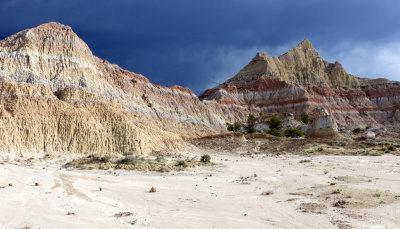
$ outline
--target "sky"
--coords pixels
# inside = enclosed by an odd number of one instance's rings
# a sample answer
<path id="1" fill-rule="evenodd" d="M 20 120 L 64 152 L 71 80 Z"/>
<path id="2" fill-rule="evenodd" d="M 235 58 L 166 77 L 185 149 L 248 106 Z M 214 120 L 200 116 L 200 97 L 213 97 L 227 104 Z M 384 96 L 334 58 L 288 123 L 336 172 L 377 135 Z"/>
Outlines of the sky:
<path id="1" fill-rule="evenodd" d="M 52 21 L 68 25 L 88 44 L 94 54 L 133 72 L 143 74 L 153 83 L 166 86 L 179 85 L 192 89 L 196 94 L 200 94 L 207 88 L 214 87 L 235 75 L 242 68 L 259 52 L 266 52 L 271 55 L 277 56 L 284 53 L 307 37 L 323 58 L 332 62 L 339 61 L 349 73 L 362 77 L 375 78 L 387 78 L 400 81 L 400 0 L 229 0 L 50 0 L 0 0 L 0 40 L 19 31 Z"/>

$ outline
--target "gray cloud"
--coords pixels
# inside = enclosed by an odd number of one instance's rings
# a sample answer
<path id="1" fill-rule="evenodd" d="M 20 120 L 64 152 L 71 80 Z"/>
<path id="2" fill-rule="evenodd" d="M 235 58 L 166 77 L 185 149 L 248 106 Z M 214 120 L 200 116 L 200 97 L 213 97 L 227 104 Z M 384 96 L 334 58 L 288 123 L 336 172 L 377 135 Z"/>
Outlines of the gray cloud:
<path id="1" fill-rule="evenodd" d="M 177 0 L 115 0 L 111 1 L 107 0 L 2 0 L 0 4 L 0 36 L 5 37 L 21 30 L 51 21 L 57 21 L 71 26 L 88 44 L 94 54 L 129 70 L 143 74 L 155 83 L 170 86 L 176 84 L 191 88 L 198 93 L 232 76 L 248 63 L 257 52 L 267 52 L 273 55 L 282 54 L 306 37 L 310 39 L 322 56 L 330 61 L 338 60 L 353 74 L 370 77 L 383 76 L 393 79 L 398 79 L 399 71 L 396 67 L 398 60 L 398 40 L 400 32 L 400 0 L 338 0 L 334 1 L 314 0 L 205 0 L 199 1 Z"/>

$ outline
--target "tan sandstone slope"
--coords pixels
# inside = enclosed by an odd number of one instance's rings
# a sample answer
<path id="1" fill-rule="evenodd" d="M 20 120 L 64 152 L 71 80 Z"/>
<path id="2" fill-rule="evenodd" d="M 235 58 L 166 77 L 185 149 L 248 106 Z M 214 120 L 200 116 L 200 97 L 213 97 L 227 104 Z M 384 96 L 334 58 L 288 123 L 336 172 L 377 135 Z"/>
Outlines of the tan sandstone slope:
<path id="1" fill-rule="evenodd" d="M 201 102 L 196 95 L 189 90 L 178 86 L 168 88 L 152 84 L 143 76 L 124 70 L 117 66 L 94 56 L 86 44 L 69 27 L 56 23 L 47 23 L 32 29 L 25 30 L 0 41 L 0 152 L 19 153 L 33 152 L 46 153 L 50 152 L 55 153 L 69 152 L 74 153 L 109 153 L 131 151 L 138 153 L 145 153 L 163 148 L 176 149 L 182 146 L 182 136 L 194 136 L 221 131 L 224 126 L 225 119 L 239 119 L 246 116 L 241 107 L 224 106 L 211 102 Z"/>
<path id="2" fill-rule="evenodd" d="M 86 44 L 67 26 L 56 23 L 47 23 L 31 29 L 25 30 L 0 41 L 0 149 L 1 155 L 10 155 L 22 153 L 114 153 L 130 151 L 142 154 L 161 149 L 179 149 L 183 147 L 183 138 L 216 133 L 225 131 L 225 121 L 245 120 L 248 114 L 262 111 L 266 113 L 287 110 L 297 112 L 323 106 L 333 113 L 339 124 L 373 124 L 398 125 L 400 119 L 398 83 L 381 80 L 360 79 L 347 74 L 339 63 L 331 64 L 322 60 L 307 40 L 286 54 L 277 58 L 262 54 L 255 57 L 252 62 L 233 78 L 217 88 L 208 90 L 199 98 L 188 89 L 177 86 L 165 87 L 152 84 L 144 76 L 127 71 L 115 65 L 94 56 Z"/>
<path id="3" fill-rule="evenodd" d="M 238 74 L 224 83 L 203 93 L 200 97 L 203 101 L 215 101 L 221 104 L 233 104 L 246 107 L 257 108 L 265 113 L 269 113 L 289 111 L 298 114 L 303 111 L 310 111 L 317 107 L 324 107 L 330 111 L 338 123 L 344 128 L 369 125 L 378 126 L 384 125 L 390 128 L 400 128 L 400 83 L 382 79 L 371 79 L 361 78 L 348 74 L 339 62 L 330 63 L 322 59 L 310 42 L 306 39 L 288 52 L 278 57 L 272 57 L 267 54 L 257 54 L 248 65 L 243 68 Z"/>

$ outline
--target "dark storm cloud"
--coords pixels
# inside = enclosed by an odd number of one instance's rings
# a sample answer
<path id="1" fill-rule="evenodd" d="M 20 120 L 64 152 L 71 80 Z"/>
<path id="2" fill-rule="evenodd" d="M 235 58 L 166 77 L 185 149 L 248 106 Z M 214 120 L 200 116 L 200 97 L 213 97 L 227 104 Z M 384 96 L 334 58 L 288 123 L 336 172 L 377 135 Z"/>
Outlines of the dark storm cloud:
<path id="1" fill-rule="evenodd" d="M 277 56 L 306 37 L 310 39 L 322 56 L 332 61 L 338 59 L 351 73 L 369 77 L 382 76 L 400 80 L 400 71 L 397 67 L 400 57 L 400 1 L 396 0 L 301 0 L 204 0 L 200 1 L 184 0 L 71 0 L 67 1 L 57 0 L 2 0 L 0 4 L 0 36 L 5 37 L 21 30 L 51 21 L 57 21 L 71 26 L 79 36 L 87 42 L 94 54 L 135 72 L 143 74 L 155 83 L 170 86 L 176 84 L 188 87 L 200 94 L 207 87 L 214 86 L 232 76 L 258 52 L 267 52 Z"/>

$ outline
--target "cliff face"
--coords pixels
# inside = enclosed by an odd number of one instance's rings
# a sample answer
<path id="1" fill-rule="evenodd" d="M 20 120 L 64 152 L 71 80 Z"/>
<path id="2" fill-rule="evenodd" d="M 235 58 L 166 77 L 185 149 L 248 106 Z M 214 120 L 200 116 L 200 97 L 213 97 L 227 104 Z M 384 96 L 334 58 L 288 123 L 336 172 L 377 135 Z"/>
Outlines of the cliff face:
<path id="1" fill-rule="evenodd" d="M 117 66 L 94 56 L 86 44 L 69 27 L 56 23 L 47 23 L 32 29 L 23 31 L 0 41 L 0 152 L 19 153 L 29 152 L 50 153 L 110 153 L 131 151 L 137 153 L 147 153 L 152 150 L 167 149 L 179 149 L 183 144 L 182 136 L 187 137 L 219 132 L 224 128 L 225 119 L 240 119 L 246 116 L 242 107 L 222 106 L 213 102 L 202 102 L 190 90 L 177 86 L 169 88 L 152 84 L 143 76 L 124 70 Z"/>
<path id="2" fill-rule="evenodd" d="M 198 98 L 190 89 L 174 86 L 169 88 L 152 84 L 144 76 L 127 71 L 115 65 L 94 56 L 88 47 L 69 27 L 56 23 L 48 23 L 21 32 L 0 41 L 0 153 L 117 153 L 130 151 L 141 154 L 163 149 L 181 149 L 183 145 L 183 138 L 223 132 L 226 128 L 224 123 L 247 119 L 248 113 L 291 111 L 295 113 L 323 106 L 332 113 L 339 125 L 382 125 L 399 127 L 400 119 L 399 103 L 400 97 L 399 83 L 381 79 L 375 80 L 363 79 L 347 74 L 339 63 L 332 64 L 322 60 L 309 42 L 305 41 L 287 53 L 279 57 L 271 57 L 265 54 L 259 54 L 242 71 L 222 85 L 206 91 Z"/>
<path id="3" fill-rule="evenodd" d="M 376 126 L 383 125 L 390 128 L 400 128 L 400 83 L 390 81 L 386 79 L 371 79 L 361 78 L 348 74 L 339 62 L 331 63 L 323 60 L 308 40 L 305 40 L 288 52 L 278 57 L 272 57 L 266 54 L 257 54 L 255 58 L 236 75 L 218 87 L 207 90 L 200 97 L 203 101 L 212 100 L 222 104 L 237 105 L 269 113 L 289 111 L 298 114 L 303 111 L 310 111 L 317 107 L 324 107 L 331 113 L 342 128 L 351 128 L 357 126 L 363 126 L 372 125 Z"/>

